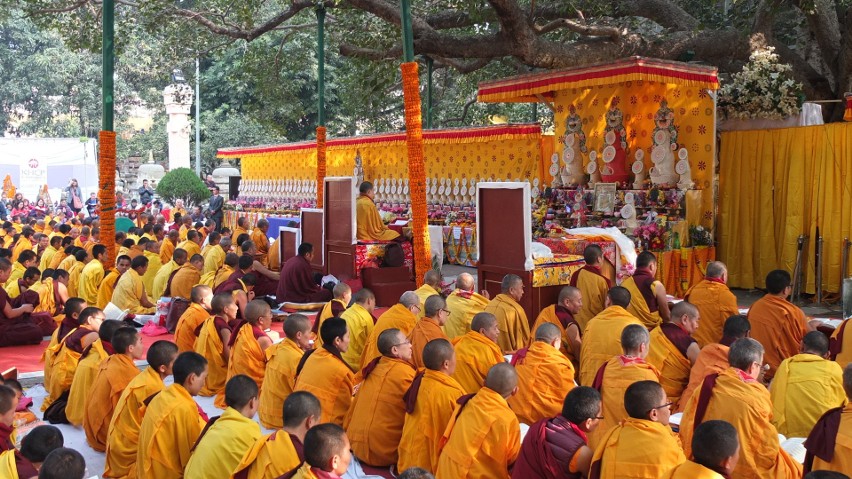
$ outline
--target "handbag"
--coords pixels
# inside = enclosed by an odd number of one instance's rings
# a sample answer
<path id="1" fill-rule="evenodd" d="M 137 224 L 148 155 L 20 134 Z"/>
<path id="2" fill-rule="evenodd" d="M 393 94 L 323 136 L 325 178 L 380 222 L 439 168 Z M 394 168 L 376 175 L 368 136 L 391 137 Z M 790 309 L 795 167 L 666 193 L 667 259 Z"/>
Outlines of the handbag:
<path id="1" fill-rule="evenodd" d="M 72 205 L 74 209 L 81 209 L 83 205 L 81 199 L 77 196 L 75 192 L 71 191 L 72 197 Z"/>

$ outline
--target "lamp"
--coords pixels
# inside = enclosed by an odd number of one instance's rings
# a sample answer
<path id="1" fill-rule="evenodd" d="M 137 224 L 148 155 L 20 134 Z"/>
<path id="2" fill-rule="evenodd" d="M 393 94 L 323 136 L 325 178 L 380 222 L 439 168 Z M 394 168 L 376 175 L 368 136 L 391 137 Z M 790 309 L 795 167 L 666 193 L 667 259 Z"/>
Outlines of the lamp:
<path id="1" fill-rule="evenodd" d="M 171 78 L 173 83 L 186 83 L 186 79 L 183 73 L 180 69 L 176 68 L 172 70 Z"/>

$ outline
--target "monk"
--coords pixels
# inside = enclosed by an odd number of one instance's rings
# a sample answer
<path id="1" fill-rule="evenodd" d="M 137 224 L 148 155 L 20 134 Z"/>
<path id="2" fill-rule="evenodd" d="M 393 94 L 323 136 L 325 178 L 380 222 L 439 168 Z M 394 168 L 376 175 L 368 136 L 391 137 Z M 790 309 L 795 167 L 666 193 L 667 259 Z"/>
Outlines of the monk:
<path id="1" fill-rule="evenodd" d="M 248 275 L 254 276 L 253 269 L 253 258 L 249 255 L 242 255 L 238 257 L 237 266 L 229 276 L 224 281 L 214 288 L 214 294 L 225 292 L 230 292 L 239 289 L 244 289 L 245 283 L 241 283 L 237 280 L 243 280 Z"/>
<path id="2" fill-rule="evenodd" d="M 44 365 L 44 385 L 50 383 L 52 368 L 52 364 L 59 349 L 57 346 L 67 335 L 79 327 L 79 316 L 83 309 L 87 307 L 86 303 L 80 298 L 69 298 L 63 308 L 62 318 L 57 328 L 53 333 L 50 341 L 42 356 L 41 361 Z M 93 341 L 98 337 L 94 337 Z"/>
<path id="3" fill-rule="evenodd" d="M 373 315 L 376 306 L 374 293 L 365 287 L 353 294 L 351 306 L 340 314 L 340 318 L 346 321 L 347 327 L 350 333 L 350 343 L 347 351 L 342 354 L 344 360 L 353 372 L 357 372 L 360 368 L 361 358 L 369 338 L 374 328 L 376 320 Z"/>
<path id="4" fill-rule="evenodd" d="M 695 389 L 699 388 L 707 375 L 720 373 L 730 367 L 728 360 L 729 347 L 734 341 L 748 336 L 750 331 L 750 325 L 746 316 L 742 315 L 735 315 L 728 318 L 725 322 L 722 339 L 719 343 L 711 343 L 702 348 L 691 370 L 688 383 L 675 410 L 677 412 L 683 412 Z"/>
<path id="5" fill-rule="evenodd" d="M 757 379 L 763 366 L 764 348 L 758 341 L 750 338 L 736 340 L 731 346 L 729 353 L 730 368 L 720 373 L 707 376 L 699 389 L 695 391 L 686 406 L 680 426 L 680 435 L 688 456 L 692 455 L 691 440 L 696 426 L 707 420 L 720 419 L 730 422 L 736 429 L 742 450 L 733 477 L 799 478 L 802 474 L 802 466 L 792 459 L 780 446 L 777 430 L 770 422 L 772 408 L 769 391 Z"/>
<path id="6" fill-rule="evenodd" d="M 18 403 L 16 399 L 17 397 L 15 391 L 11 388 L 5 385 L 0 384 L 0 452 L 3 452 L 15 449 L 14 440 L 15 428 L 14 424 L 15 412 Z"/>
<path id="7" fill-rule="evenodd" d="M 593 456 L 589 479 L 628 477 L 655 479 L 666 475 L 673 469 L 687 460 L 676 436 L 669 427 L 669 419 L 671 412 L 671 405 L 664 390 L 657 381 L 639 381 L 629 386 L 624 396 L 624 404 L 629 417 L 620 424 L 608 430 L 604 435 Z"/>
<path id="8" fill-rule="evenodd" d="M 28 226 L 22 228 L 18 241 L 12 249 L 12 258 L 18 258 L 21 252 L 26 251 L 33 251 L 33 244 L 32 240 L 35 232 L 33 229 Z"/>
<path id="9" fill-rule="evenodd" d="M 852 436 L 852 366 L 847 365 L 843 371 L 843 385 L 847 401 L 845 406 L 834 408 L 826 412 L 817 422 L 804 444 L 807 451 L 804 467 L 805 472 L 820 470 L 848 473 L 852 470 L 852 444 L 849 440 Z"/>
<path id="10" fill-rule="evenodd" d="M 42 425 L 34 428 L 25 436 L 21 440 L 20 451 L 13 449 L 8 450 L 0 454 L 0 477 L 11 479 L 28 479 L 38 477 L 42 464 L 50 453 L 63 447 L 64 443 L 63 435 L 57 427 L 48 425 Z"/>
<path id="11" fill-rule="evenodd" d="M 39 344 L 44 336 L 41 328 L 29 319 L 24 317 L 25 314 L 33 312 L 34 308 L 31 304 L 24 304 L 14 309 L 5 290 L 0 290 L 0 347 L 31 344 Z M 8 278 L 12 267 L 10 262 L 4 258 L 0 258 L 0 281 Z"/>
<path id="12" fill-rule="evenodd" d="M 14 282 L 10 281 L 5 288 L 8 297 L 12 302 L 14 306 L 18 306 L 24 303 L 30 303 L 34 306 L 38 305 L 38 293 L 31 295 L 24 294 L 24 298 L 21 298 L 22 293 L 25 293 L 40 280 L 40 271 L 35 267 L 31 267 L 27 267 L 22 277 Z"/>
<path id="13" fill-rule="evenodd" d="M 174 250 L 171 260 L 161 266 L 154 279 L 153 286 L 151 292 L 151 296 L 158 299 L 163 296 L 169 279 L 174 271 L 175 271 L 186 263 L 189 257 L 186 250 L 178 248 Z"/>
<path id="14" fill-rule="evenodd" d="M 252 419 L 258 408 L 258 386 L 249 376 L 239 374 L 229 378 L 225 388 L 225 400 L 227 407 L 221 416 L 210 422 L 196 442 L 185 471 L 185 477 L 189 479 L 196 478 L 201 479 L 225 476 L 236 468 L 244 456 L 261 436 L 260 426 Z"/>
<path id="15" fill-rule="evenodd" d="M 631 293 L 625 288 L 616 285 L 607 293 L 606 308 L 588 323 L 584 332 L 580 358 L 580 385 L 592 385 L 599 368 L 613 357 L 622 353 L 622 347 L 620 343 L 621 331 L 630 324 L 642 324 L 638 319 L 627 311 L 631 299 Z"/>
<path id="16" fill-rule="evenodd" d="M 149 267 L 142 279 L 147 291 L 153 291 L 154 283 L 157 274 L 162 266 L 162 263 L 159 252 L 159 245 L 156 241 L 143 238 L 139 240 L 145 242 L 139 245 L 144 249 L 143 254 L 149 261 Z"/>
<path id="17" fill-rule="evenodd" d="M 173 254 L 179 241 L 179 233 L 175 230 L 170 230 L 167 234 L 166 238 L 163 239 L 160 249 L 160 255 L 161 263 L 165 264 L 173 259 Z"/>
<path id="18" fill-rule="evenodd" d="M 575 319 L 583 330 L 591 319 L 605 309 L 605 302 L 607 293 L 612 286 L 611 280 L 602 274 L 602 267 L 605 261 L 601 247 L 595 244 L 590 244 L 584 248 L 583 256 L 585 263 L 584 267 L 576 271 L 571 277 L 570 286 L 578 288 L 583 299 L 581 310 L 575 314 Z"/>
<path id="19" fill-rule="evenodd" d="M 349 333 L 344 320 L 337 318 L 330 318 L 324 322 L 320 331 L 323 341 L 323 347 L 306 352 L 297 367 L 297 377 L 294 391 L 307 391 L 315 395 L 322 405 L 322 415 L 321 422 L 331 422 L 338 425 L 343 425 L 344 417 L 350 407 L 355 387 L 355 378 L 352 372 L 341 357 L 341 353 L 345 352 L 348 347 L 349 339 Z"/>
<path id="20" fill-rule="evenodd" d="M 250 237 L 251 240 L 257 248 L 257 252 L 254 256 L 257 261 L 261 263 L 265 267 L 269 267 L 268 259 L 270 244 L 268 237 L 269 224 L 268 220 L 262 218 L 257 221 L 256 226 L 253 230 Z"/>
<path id="21" fill-rule="evenodd" d="M 271 270 L 254 258 L 257 256 L 257 247 L 253 241 L 245 241 L 242 245 L 243 254 L 252 257 L 252 270 L 257 277 L 257 282 L 256 287 L 259 295 L 275 295 L 280 280 L 280 272 Z"/>
<path id="22" fill-rule="evenodd" d="M 484 311 L 490 300 L 488 292 L 484 290 L 480 294 L 474 290 L 475 284 L 473 276 L 468 273 L 460 273 L 456 280 L 456 288 L 446 299 L 447 307 L 450 311 L 450 315 L 444 327 L 445 333 L 449 339 L 454 339 L 465 334 L 470 331 L 470 325 L 473 318 L 476 314 Z"/>
<path id="23" fill-rule="evenodd" d="M 351 443 L 351 448 L 355 456 L 364 463 L 378 467 L 386 467 L 396 464 L 398 460 L 398 446 L 401 440 L 405 414 L 405 401 L 403 397 L 411 385 L 416 371 L 411 365 L 412 345 L 400 330 L 391 328 L 384 331 L 379 335 L 378 345 L 381 356 L 370 362 L 361 373 L 363 380 L 358 391 L 353 400 L 343 424 Z"/>
<path id="24" fill-rule="evenodd" d="M 138 448 L 139 433 L 142 417 L 140 410 L 145 400 L 164 389 L 163 380 L 172 374 L 172 368 L 178 353 L 177 347 L 169 341 L 160 340 L 153 343 L 148 349 L 146 356 L 148 366 L 131 380 L 121 394 L 114 406 L 114 411 L 109 422 L 106 438 L 106 458 L 103 476 L 107 478 L 136 478 L 135 464 Z"/>
<path id="25" fill-rule="evenodd" d="M 200 396 L 214 396 L 226 386 L 228 362 L 230 358 L 230 341 L 232 333 L 229 323 L 235 321 L 238 309 L 233 297 L 230 293 L 215 294 L 211 302 L 211 308 L 212 316 L 208 317 L 196 330 L 197 337 L 194 347 L 194 352 L 201 354 L 207 361 L 208 365 L 205 384 L 199 391 Z"/>
<path id="26" fill-rule="evenodd" d="M 103 262 L 106 257 L 106 247 L 102 245 L 97 245 L 92 248 L 92 260 L 87 263 L 83 268 L 80 274 L 80 282 L 78 288 L 78 296 L 82 298 L 89 304 L 96 305 L 98 297 L 98 290 L 104 278 L 104 269 Z"/>
<path id="27" fill-rule="evenodd" d="M 245 234 L 250 235 L 248 228 L 247 230 L 248 223 L 248 219 L 244 216 L 239 216 L 237 219 L 237 223 L 233 232 L 232 235 L 233 238 L 238 238 L 240 235 Z"/>
<path id="28" fill-rule="evenodd" d="M 837 362 L 840 366 L 845 368 L 852 360 L 852 327 L 847 326 L 850 320 L 846 318 L 833 333 L 830 340 L 830 355 L 831 359 Z"/>
<path id="29" fill-rule="evenodd" d="M 6 281 L 3 284 L 4 288 L 22 278 L 25 271 L 28 267 L 30 267 L 37 265 L 36 254 L 33 250 L 25 250 L 16 256 L 13 256 L 16 260 L 12 267 L 10 274 Z"/>
<path id="30" fill-rule="evenodd" d="M 318 314 L 312 326 L 312 332 L 318 336 L 319 328 L 324 320 L 331 317 L 339 317 L 347 308 L 352 298 L 352 291 L 350 286 L 342 282 L 338 282 L 332 290 L 334 296 L 332 300 L 325 304 Z M 318 339 L 317 345 L 322 346 L 321 340 Z"/>
<path id="31" fill-rule="evenodd" d="M 75 260 L 68 271 L 69 272 L 68 291 L 71 296 L 80 297 L 79 289 L 82 270 L 90 261 L 90 256 L 84 249 L 80 248 L 74 253 Z"/>
<path id="32" fill-rule="evenodd" d="M 267 357 L 265 351 L 272 346 L 272 340 L 265 332 L 271 327 L 272 315 L 270 305 L 262 300 L 253 300 L 247 304 L 244 316 L 244 320 L 236 327 L 229 341 L 230 358 L 228 362 L 227 375 L 229 379 L 238 375 L 246 375 L 254 381 L 258 388 L 262 388 L 264 379 Z M 217 395 L 215 405 L 224 409 L 226 405 L 224 394 L 220 391 Z"/>
<path id="33" fill-rule="evenodd" d="M 200 254 L 206 259 L 210 251 L 214 249 L 218 244 L 221 238 L 221 234 L 217 231 L 211 231 L 206 237 L 202 244 L 201 252 Z M 224 258 L 224 252 L 222 256 Z"/>
<path id="34" fill-rule="evenodd" d="M 148 295 L 142 282 L 142 277 L 148 269 L 148 259 L 144 256 L 138 256 L 132 260 L 130 269 L 124 274 L 120 278 L 116 284 L 111 301 L 120 309 L 129 311 L 134 314 L 152 314 L 156 309 L 156 305 L 150 300 Z"/>
<path id="35" fill-rule="evenodd" d="M 441 448 L 436 475 L 443 478 L 510 478 L 509 471 L 517 458 L 520 450 L 520 432 L 518 420 L 506 401 L 518 392 L 518 379 L 514 367 L 505 363 L 494 365 L 488 372 L 484 387 L 472 397 L 466 397 L 461 400 L 453 413 L 441 440 Z"/>
<path id="36" fill-rule="evenodd" d="M 281 238 L 279 235 L 272 243 L 269 248 L 268 261 L 268 268 L 273 271 L 280 271 L 282 265 L 280 260 L 281 256 L 280 243 Z"/>
<path id="37" fill-rule="evenodd" d="M 846 397 L 843 387 L 843 370 L 836 362 L 828 360 L 828 339 L 821 331 L 811 331 L 803 337 L 800 354 L 784 360 L 779 367 L 770 385 L 770 396 L 772 403 L 772 423 L 780 433 L 788 437 L 807 437 L 819 418 L 829 410 L 843 405 Z"/>
<path id="38" fill-rule="evenodd" d="M 471 324 L 471 331 L 463 336 L 457 338 L 452 342 L 456 352 L 457 364 L 452 376 L 462 387 L 467 394 L 474 394 L 484 385 L 486 376 L 491 367 L 506 361 L 497 343 L 500 332 L 496 318 L 490 313 L 484 312 L 475 315 Z"/>
<path id="39" fill-rule="evenodd" d="M 787 300 L 792 290 L 790 274 L 783 270 L 774 270 L 767 274 L 766 281 L 767 294 L 753 304 L 748 313 L 748 318 L 752 328 L 751 336 L 761 344 L 772 345 L 766 350 L 765 359 L 770 368 L 765 375 L 766 381 L 771 380 L 781 362 L 785 359 L 793 356 L 798 353 L 802 339 L 807 332 L 815 330 L 820 321 L 808 321 L 802 310 Z"/>
<path id="40" fill-rule="evenodd" d="M 340 426 L 333 424 L 321 424 L 307 431 L 304 443 L 305 461 L 292 475 L 288 474 L 282 477 L 297 479 L 313 479 L 341 477 L 347 472 L 351 460 L 350 443 L 344 431 Z"/>
<path id="41" fill-rule="evenodd" d="M 199 283 L 202 267 L 203 269 L 203 258 L 200 254 L 196 254 L 191 257 L 189 261 L 173 272 L 171 277 L 164 292 L 168 297 L 190 298 L 192 287 Z"/>
<path id="42" fill-rule="evenodd" d="M 715 479 L 723 479 L 731 476 L 739 459 L 740 447 L 736 429 L 728 422 L 720 420 L 711 420 L 703 423 L 696 428 L 692 441 L 693 458 L 672 469 L 666 479 L 694 479 L 698 478 Z"/>
<path id="43" fill-rule="evenodd" d="M 430 270 L 425 273 L 424 278 L 423 285 L 418 288 L 415 292 L 420 299 L 420 304 L 425 305 L 426 299 L 433 295 L 441 295 L 441 288 L 442 278 L 440 272 L 434 270 Z M 418 314 L 418 318 L 423 317 L 423 310 Z"/>
<path id="44" fill-rule="evenodd" d="M 49 239 L 49 245 L 47 249 L 43 252 L 39 264 L 39 269 L 43 271 L 48 268 L 54 256 L 61 247 L 62 237 L 60 236 L 54 236 Z"/>
<path id="45" fill-rule="evenodd" d="M 309 319 L 301 314 L 290 314 L 284 322 L 283 328 L 285 336 L 284 340 L 266 349 L 266 368 L 264 378 L 264 386 L 260 393 L 259 416 L 261 424 L 268 429 L 280 429 L 284 426 L 281 421 L 281 408 L 292 393 L 296 383 L 296 370 L 305 352 L 312 349 L 310 340 L 311 336 Z"/>
<path id="46" fill-rule="evenodd" d="M 441 328 L 445 325 L 450 313 L 446 306 L 446 303 L 442 296 L 436 294 L 431 296 L 425 301 L 423 310 L 425 314 L 417 323 L 409 335 L 413 351 L 412 362 L 417 369 L 424 367 L 422 356 L 422 352 L 428 342 L 437 339 L 448 339 Z"/>
<path id="47" fill-rule="evenodd" d="M 45 376 L 45 388 L 49 394 L 42 404 L 42 411 L 46 410 L 54 401 L 61 397 L 66 397 L 70 390 L 80 358 L 84 350 L 100 338 L 98 332 L 104 319 L 103 312 L 96 308 L 88 307 L 81 311 L 78 317 L 78 327 L 72 330 L 55 345 L 48 348 L 45 353 L 46 362 L 50 361 L 50 375 Z M 85 307 L 85 301 L 81 304 Z"/>
<path id="48" fill-rule="evenodd" d="M 650 331 L 662 322 L 670 322 L 670 316 L 667 297 L 664 285 L 659 281 L 655 279 L 658 265 L 655 255 L 648 251 L 644 251 L 637 256 L 636 269 L 634 275 L 626 279 L 620 284 L 631 292 L 631 302 L 627 310 L 639 319 Z"/>
<path id="49" fill-rule="evenodd" d="M 75 426 L 79 426 L 83 423 L 90 394 L 101 364 L 106 359 L 116 353 L 111 341 L 113 336 L 122 326 L 122 322 L 114 320 L 104 320 L 102 312 L 97 311 L 89 314 L 97 317 L 101 322 L 98 332 L 99 338 L 88 347 L 83 350 L 74 373 L 70 388 L 65 412 L 68 422 Z"/>
<path id="50" fill-rule="evenodd" d="M 693 286 L 687 291 L 684 299 L 697 307 L 701 318 L 701 327 L 692 334 L 701 348 L 712 343 L 718 343 L 722 336 L 723 325 L 728 317 L 739 314 L 736 298 L 727 285 L 728 273 L 726 265 L 719 261 L 714 261 L 707 264 L 704 280 Z"/>
<path id="51" fill-rule="evenodd" d="M 314 273 L 311 263 L 314 257 L 314 249 L 311 243 L 301 243 L 298 248 L 297 255 L 287 260 L 281 270 L 276 296 L 279 301 L 302 303 L 317 302 L 326 302 L 332 300 L 332 292 L 318 285 L 314 278 Z"/>
<path id="52" fill-rule="evenodd" d="M 200 244 L 201 240 L 198 231 L 192 229 L 187 232 L 186 239 L 179 243 L 178 242 L 177 248 L 184 249 L 189 257 L 202 253 L 201 252 Z"/>
<path id="53" fill-rule="evenodd" d="M 549 479 L 557 479 L 575 477 L 588 477 L 591 462 L 594 452 L 587 444 L 586 435 L 598 427 L 601 415 L 601 395 L 591 387 L 576 387 L 567 394 L 561 407 L 561 414 L 540 420 L 532 425 L 523 441 L 518 459 L 513 469 L 512 479 L 536 478 Z"/>
<path id="54" fill-rule="evenodd" d="M 515 351 L 528 344 L 530 337 L 529 323 L 525 311 L 519 303 L 524 293 L 524 288 L 522 279 L 516 275 L 509 274 L 503 277 L 501 284 L 501 293 L 491 300 L 485 311 L 494 315 L 498 322 L 500 333 L 497 341 L 502 351 L 507 354 Z"/>
<path id="55" fill-rule="evenodd" d="M 48 268 L 53 269 L 57 269 L 60 263 L 66 259 L 73 251 L 73 244 L 72 246 L 73 239 L 70 237 L 65 237 L 62 241 L 60 250 L 53 256 Z"/>
<path id="56" fill-rule="evenodd" d="M 176 358 L 173 368 L 174 383 L 158 393 L 148 404 L 141 423 L 138 444 L 143 447 L 138 448 L 136 466 L 136 478 L 181 478 L 189 461 L 192 449 L 206 424 L 206 418 L 202 416 L 193 396 L 197 395 L 206 382 L 207 362 L 202 355 L 192 352 L 183 352 Z"/>
<path id="57" fill-rule="evenodd" d="M 439 456 L 438 451 L 440 440 L 454 410 L 458 399 L 466 393 L 452 376 L 456 366 L 456 358 L 454 350 L 450 342 L 444 339 L 436 339 L 428 342 L 423 351 L 424 370 L 418 371 L 404 397 L 406 412 L 398 451 L 399 457 L 397 469 L 401 471 L 416 466 L 432 471 L 437 470 Z"/>
<path id="58" fill-rule="evenodd" d="M 122 275 L 130 268 L 131 262 L 131 258 L 126 255 L 121 255 L 116 260 L 116 266 L 109 271 L 99 285 L 97 299 L 95 305 L 103 310 L 110 301 L 111 301 L 115 286 Z"/>
<path id="59" fill-rule="evenodd" d="M 608 430 L 629 417 L 624 404 L 624 395 L 627 389 L 631 384 L 641 381 L 659 381 L 659 373 L 656 368 L 645 361 L 650 347 L 650 337 L 646 328 L 639 324 L 632 324 L 625 327 L 621 334 L 621 346 L 623 350 L 623 354 L 611 358 L 600 367 L 591 386 L 602 394 L 602 412 L 600 426 L 589 434 L 588 443 L 592 448 L 596 448 Z"/>
<path id="60" fill-rule="evenodd" d="M 401 295 L 399 302 L 393 306 L 380 316 L 366 343 L 361 359 L 361 368 L 365 367 L 371 361 L 381 355 L 378 349 L 377 344 L 378 336 L 384 331 L 391 328 L 398 329 L 408 338 L 417 323 L 417 315 L 421 308 L 419 301 L 419 297 L 412 291 L 407 291 Z"/>
<path id="61" fill-rule="evenodd" d="M 582 341 L 582 332 L 575 316 L 582 310 L 583 302 L 580 289 L 572 286 L 565 286 L 560 291 L 556 304 L 546 307 L 539 313 L 532 330 L 536 331 L 540 325 L 547 323 L 553 324 L 559 329 L 561 338 L 560 352 L 573 363 L 575 368 L 579 368 L 579 360 Z"/>
<path id="62" fill-rule="evenodd" d="M 204 258 L 203 274 L 205 274 L 216 271 L 223 266 L 227 254 L 230 250 L 232 243 L 230 237 L 224 236 L 219 239 L 217 244 L 212 245 Z"/>
<path id="63" fill-rule="evenodd" d="M 211 302 L 213 298 L 212 290 L 209 286 L 199 285 L 192 288 L 190 296 L 191 304 L 178 320 L 175 330 L 174 337 L 174 341 L 177 345 L 180 352 L 189 351 L 193 351 L 196 338 L 195 332 L 203 322 L 211 316 Z"/>
<path id="64" fill-rule="evenodd" d="M 551 323 L 544 323 L 535 330 L 535 340 L 529 348 L 524 348 L 516 352 L 512 359 L 512 364 L 515 368 L 518 376 L 519 393 L 507 401 L 521 423 L 531 425 L 542 419 L 555 416 L 561 409 L 566 394 L 575 387 L 573 364 L 559 352 L 561 333 L 558 327 Z"/>
<path id="65" fill-rule="evenodd" d="M 142 359 L 144 352 L 141 334 L 131 327 L 121 327 L 113 335 L 111 343 L 115 353 L 103 361 L 99 366 L 98 372 L 88 394 L 83 422 L 87 442 L 95 451 L 105 452 L 109 426 L 113 413 L 122 393 L 128 385 L 140 372 L 133 361 Z"/>
<path id="66" fill-rule="evenodd" d="M 662 324 L 651 332 L 651 345 L 647 360 L 651 364 L 657 368 L 660 373 L 660 382 L 672 403 L 677 404 L 680 400 L 682 394 L 689 381 L 690 371 L 700 352 L 698 344 L 691 336 L 699 327 L 700 314 L 698 309 L 686 300 L 675 305 L 671 310 L 671 322 Z"/>
<path id="67" fill-rule="evenodd" d="M 239 263 L 239 256 L 234 253 L 226 253 L 224 263 L 219 269 L 212 273 L 203 274 L 200 283 L 210 286 L 214 289 L 224 282 L 233 274 Z"/>
<path id="68" fill-rule="evenodd" d="M 375 194 L 373 184 L 364 180 L 359 187 L 360 196 L 356 199 L 356 220 L 357 226 L 356 237 L 358 241 L 391 241 L 399 238 L 399 233 L 388 228 L 382 220 L 374 201 Z"/>

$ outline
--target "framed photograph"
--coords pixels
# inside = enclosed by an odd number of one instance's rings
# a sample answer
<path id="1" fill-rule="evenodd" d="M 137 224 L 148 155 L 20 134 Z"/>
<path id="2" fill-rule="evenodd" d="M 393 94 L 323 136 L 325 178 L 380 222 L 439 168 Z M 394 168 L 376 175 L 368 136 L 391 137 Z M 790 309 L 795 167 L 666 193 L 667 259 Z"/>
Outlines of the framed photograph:
<path id="1" fill-rule="evenodd" d="M 594 207 L 594 211 L 612 214 L 614 211 L 616 200 L 616 191 L 617 193 L 616 183 L 596 183 L 594 189 L 595 198 Z"/>

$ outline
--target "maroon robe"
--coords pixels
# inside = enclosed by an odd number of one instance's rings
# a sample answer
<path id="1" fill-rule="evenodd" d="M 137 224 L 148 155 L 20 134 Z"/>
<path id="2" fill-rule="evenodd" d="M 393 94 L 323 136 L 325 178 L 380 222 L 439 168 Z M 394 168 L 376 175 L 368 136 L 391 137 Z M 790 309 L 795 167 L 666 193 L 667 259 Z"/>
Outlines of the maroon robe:
<path id="1" fill-rule="evenodd" d="M 312 302 L 327 302 L 331 300 L 333 296 L 332 292 L 317 285 L 314 279 L 314 273 L 310 264 L 303 256 L 295 256 L 286 261 L 281 272 L 276 297 L 279 302 L 311 303 Z"/>

